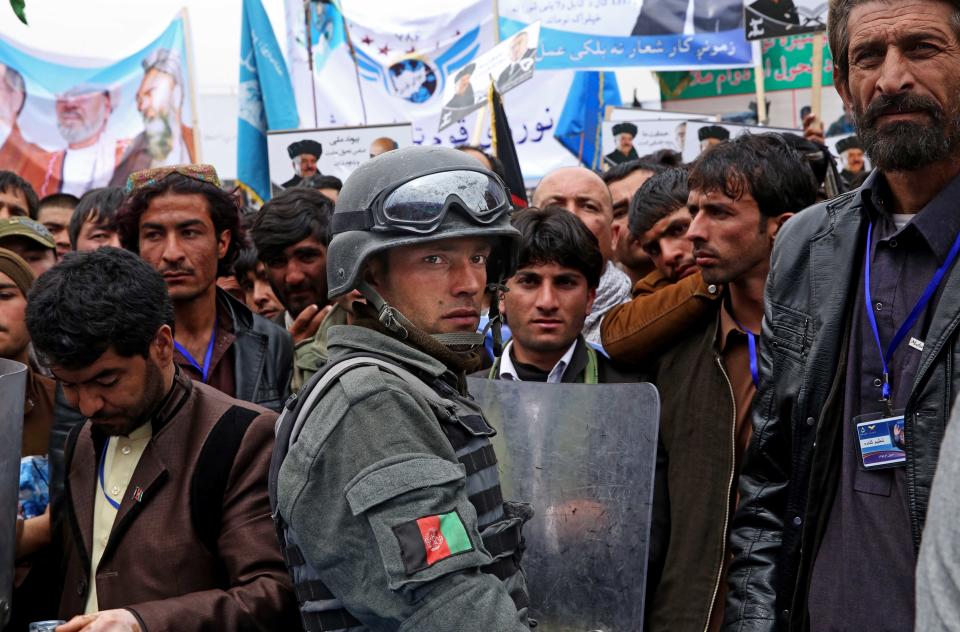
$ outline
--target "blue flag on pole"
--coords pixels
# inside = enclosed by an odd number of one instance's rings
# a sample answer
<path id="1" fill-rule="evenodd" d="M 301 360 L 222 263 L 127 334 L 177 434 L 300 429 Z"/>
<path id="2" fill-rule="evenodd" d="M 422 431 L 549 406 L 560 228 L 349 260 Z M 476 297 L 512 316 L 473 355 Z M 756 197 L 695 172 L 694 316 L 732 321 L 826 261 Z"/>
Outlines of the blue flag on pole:
<path id="1" fill-rule="evenodd" d="M 238 180 L 255 202 L 262 203 L 271 198 L 266 131 L 273 129 L 296 129 L 299 123 L 291 80 L 269 19 L 260 0 L 243 0 L 239 89 L 238 142 Z"/>
<path id="2" fill-rule="evenodd" d="M 597 171 L 601 169 L 603 157 L 601 149 L 602 123 L 607 106 L 618 106 L 622 104 L 616 77 L 613 72 L 588 71 L 578 71 L 568 93 L 561 116 L 556 126 L 554 136 L 564 147 L 578 158 L 584 166 Z"/>

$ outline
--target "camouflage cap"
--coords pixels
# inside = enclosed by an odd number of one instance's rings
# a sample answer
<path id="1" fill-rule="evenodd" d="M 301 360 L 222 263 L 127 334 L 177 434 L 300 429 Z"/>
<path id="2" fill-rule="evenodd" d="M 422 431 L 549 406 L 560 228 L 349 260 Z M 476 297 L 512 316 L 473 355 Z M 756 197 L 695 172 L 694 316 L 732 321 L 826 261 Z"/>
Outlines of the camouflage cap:
<path id="1" fill-rule="evenodd" d="M 48 229 L 38 222 L 32 219 L 24 217 L 14 217 L 0 220 L 0 240 L 9 237 L 17 236 L 29 238 L 46 248 L 55 249 L 56 245 L 54 238 Z"/>

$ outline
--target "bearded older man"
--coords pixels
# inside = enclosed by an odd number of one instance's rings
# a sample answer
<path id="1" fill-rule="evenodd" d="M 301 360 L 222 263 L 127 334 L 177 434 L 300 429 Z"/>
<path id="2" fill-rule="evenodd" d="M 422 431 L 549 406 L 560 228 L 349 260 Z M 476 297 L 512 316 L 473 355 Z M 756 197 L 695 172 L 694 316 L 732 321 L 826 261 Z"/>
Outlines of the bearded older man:
<path id="1" fill-rule="evenodd" d="M 876 169 L 859 189 L 800 213 L 783 228 L 774 248 L 766 293 L 759 366 L 760 386 L 754 408 L 754 439 L 740 478 L 740 503 L 729 539 L 732 551 L 725 630 L 913 630 L 915 605 L 914 573 L 934 473 L 954 394 L 960 391 L 960 328 L 960 274 L 953 265 L 960 247 L 960 32 L 960 3 L 935 0 L 831 0 L 829 40 L 835 64 L 834 83 L 854 119 L 859 139 Z"/>
<path id="2" fill-rule="evenodd" d="M 144 130 L 134 138 L 124 153 L 111 181 L 111 186 L 124 186 L 127 178 L 133 172 L 154 167 L 167 166 L 194 162 L 194 130 L 182 122 L 182 112 L 184 93 L 182 84 L 181 61 L 178 53 L 165 48 L 157 48 L 142 61 L 144 75 L 136 95 L 137 108 L 143 118 Z"/>
<path id="3" fill-rule="evenodd" d="M 126 142 L 107 139 L 104 133 L 114 106 L 115 95 L 104 86 L 76 86 L 58 97 L 55 104 L 57 125 L 61 135 L 67 143 L 67 149 L 54 153 L 45 176 L 45 182 L 58 182 L 60 192 L 81 196 L 90 189 L 106 186 L 110 182 Z"/>

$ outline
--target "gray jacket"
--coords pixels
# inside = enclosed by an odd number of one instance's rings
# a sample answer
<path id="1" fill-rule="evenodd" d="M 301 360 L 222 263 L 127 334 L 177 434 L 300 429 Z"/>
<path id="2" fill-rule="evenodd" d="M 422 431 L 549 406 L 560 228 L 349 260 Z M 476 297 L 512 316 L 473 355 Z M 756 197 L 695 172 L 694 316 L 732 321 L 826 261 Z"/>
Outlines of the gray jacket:
<path id="1" fill-rule="evenodd" d="M 920 551 L 916 576 L 916 632 L 948 632 L 960 629 L 960 536 L 956 518 L 960 511 L 960 496 L 956 493 L 960 484 L 960 459 L 948 458 L 940 461 L 933 484 L 927 520 Z M 960 400 L 954 407 L 950 425 L 945 434 L 942 446 L 943 454 L 952 456 L 960 453 L 960 424 L 954 423 L 960 416 Z"/>
<path id="2" fill-rule="evenodd" d="M 728 574 L 729 588 L 724 631 L 804 630 L 807 626 L 807 596 L 813 560 L 824 533 L 839 474 L 846 354 L 859 269 L 863 260 L 867 226 L 861 189 L 798 213 L 778 233 L 767 284 L 760 360 L 760 388 L 754 404 L 754 435 L 740 479 L 740 502 L 729 538 L 734 559 Z M 942 295 L 932 316 L 918 370 L 906 408 L 908 500 L 914 547 L 919 548 L 931 485 L 952 401 L 960 386 L 960 347 L 956 344 L 960 322 L 960 268 L 955 266 L 944 282 Z"/>
<path id="3" fill-rule="evenodd" d="M 295 534 L 298 546 L 323 583 L 348 612 L 370 630 L 490 632 L 495 631 L 529 631 L 524 608 L 520 611 L 511 596 L 514 587 L 479 569 L 495 562 L 481 540 L 480 521 L 468 492 L 465 471 L 440 424 L 452 411 L 438 409 L 400 378 L 375 366 L 361 366 L 343 374 L 316 404 L 278 470 L 278 510 Z M 430 379 L 455 377 L 437 360 L 385 335 L 357 326 L 331 327 L 328 342 L 331 364 L 347 354 L 372 353 L 402 365 L 407 370 Z M 410 560 L 428 544 L 428 534 L 406 540 L 407 527 L 436 516 L 455 514 L 470 543 L 425 564 L 412 564 Z"/>

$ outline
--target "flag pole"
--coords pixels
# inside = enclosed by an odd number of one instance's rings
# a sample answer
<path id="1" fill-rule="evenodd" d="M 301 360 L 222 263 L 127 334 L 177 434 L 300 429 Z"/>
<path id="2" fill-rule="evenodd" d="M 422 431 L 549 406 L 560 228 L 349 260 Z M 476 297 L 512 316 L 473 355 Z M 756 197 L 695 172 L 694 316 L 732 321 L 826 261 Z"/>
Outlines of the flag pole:
<path id="1" fill-rule="evenodd" d="M 761 41 L 753 41 L 754 71 L 754 75 L 757 104 L 757 121 L 759 125 L 766 125 L 768 116 L 765 93 L 765 79 L 763 58 Z"/>
<path id="2" fill-rule="evenodd" d="M 822 107 L 823 64 L 823 56 L 824 34 L 821 32 L 815 34 L 813 38 L 812 66 L 811 103 L 812 112 L 817 119 L 821 121 Z"/>
<path id="3" fill-rule="evenodd" d="M 308 63 L 313 110 L 314 127 L 319 127 L 318 122 L 317 100 L 314 69 L 314 63 L 312 47 L 312 31 L 310 15 L 310 10 L 311 0 L 304 0 L 303 3 L 307 53 L 308 51 Z"/>
<path id="4" fill-rule="evenodd" d="M 357 59 L 356 51 L 354 46 L 345 14 L 341 6 L 337 2 L 337 8 L 340 14 L 343 25 L 345 38 L 354 65 L 355 75 L 358 93 L 358 97 L 360 101 L 364 125 L 368 125 L 368 120 L 359 72 L 359 67 Z"/>
<path id="5" fill-rule="evenodd" d="M 191 104 L 191 116 L 194 133 L 193 138 L 194 160 L 198 163 L 202 163 L 202 152 L 201 135 L 199 125 L 199 105 L 196 94 L 195 77 L 195 70 L 192 41 L 192 35 L 187 7 L 183 7 L 180 12 L 183 21 L 184 29 L 184 45 L 186 53 L 187 77 L 187 81 Z"/>

